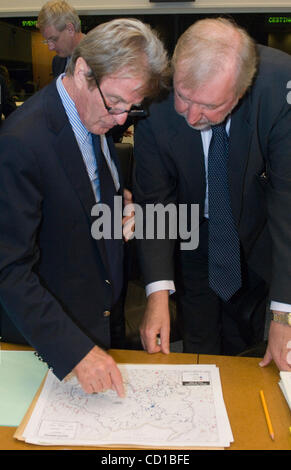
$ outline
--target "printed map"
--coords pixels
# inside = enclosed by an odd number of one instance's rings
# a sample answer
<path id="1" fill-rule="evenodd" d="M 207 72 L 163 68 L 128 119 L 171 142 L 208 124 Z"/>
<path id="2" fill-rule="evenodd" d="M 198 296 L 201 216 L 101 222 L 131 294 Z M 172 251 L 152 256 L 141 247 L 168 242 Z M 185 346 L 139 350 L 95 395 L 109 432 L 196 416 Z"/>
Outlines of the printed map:
<path id="1" fill-rule="evenodd" d="M 120 398 L 112 391 L 91 395 L 84 393 L 75 378 L 68 382 L 60 382 L 50 371 L 43 390 L 25 433 L 27 442 L 46 444 L 95 445 L 110 444 L 128 444 L 172 447 L 179 446 L 212 446 L 217 447 L 229 445 L 232 438 L 222 397 L 218 369 L 214 366 L 188 366 L 125 365 L 119 364 L 122 373 L 126 392 L 126 398 Z"/>

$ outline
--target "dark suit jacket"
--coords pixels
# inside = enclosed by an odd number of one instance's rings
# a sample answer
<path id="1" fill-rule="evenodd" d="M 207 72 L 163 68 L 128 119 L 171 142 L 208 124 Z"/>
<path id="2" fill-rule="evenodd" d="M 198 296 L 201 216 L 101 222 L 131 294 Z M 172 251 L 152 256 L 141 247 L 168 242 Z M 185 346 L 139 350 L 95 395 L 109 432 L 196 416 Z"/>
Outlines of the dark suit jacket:
<path id="1" fill-rule="evenodd" d="M 56 56 L 53 57 L 52 64 L 52 73 L 55 78 L 65 71 L 66 66 L 67 62 L 67 58 L 65 57 L 61 57 L 56 55 Z"/>
<path id="2" fill-rule="evenodd" d="M 91 232 L 92 219 L 91 210 L 95 201 L 89 178 L 77 143 L 57 91 L 54 82 L 30 99 L 7 120 L 0 133 L 0 234 L 0 300 L 3 306 L 22 333 L 59 378 L 64 377 L 89 351 L 95 344 L 105 348 L 110 347 L 110 317 L 104 316 L 104 311 L 110 311 L 112 306 L 112 292 L 103 242 L 92 239 Z M 117 166 L 113 141 L 109 138 L 109 148 Z"/>
<path id="3" fill-rule="evenodd" d="M 273 300 L 291 303 L 291 291 L 290 287 L 291 273 L 291 106 L 287 102 L 287 84 L 291 76 L 291 59 L 289 55 L 267 47 L 260 47 L 260 68 L 254 84 L 241 100 L 231 115 L 229 169 L 229 178 L 232 207 L 245 257 L 250 267 L 271 285 L 270 295 Z M 206 182 L 203 150 L 200 132 L 189 127 L 184 118 L 175 113 L 172 94 L 165 100 L 150 107 L 150 117 L 138 123 L 135 138 L 136 179 L 135 192 L 136 202 L 144 204 L 148 202 L 200 204 L 200 218 L 203 219 Z M 146 283 L 163 279 L 173 279 L 174 274 L 173 259 L 173 241 L 153 240 L 141 242 L 141 263 Z"/>

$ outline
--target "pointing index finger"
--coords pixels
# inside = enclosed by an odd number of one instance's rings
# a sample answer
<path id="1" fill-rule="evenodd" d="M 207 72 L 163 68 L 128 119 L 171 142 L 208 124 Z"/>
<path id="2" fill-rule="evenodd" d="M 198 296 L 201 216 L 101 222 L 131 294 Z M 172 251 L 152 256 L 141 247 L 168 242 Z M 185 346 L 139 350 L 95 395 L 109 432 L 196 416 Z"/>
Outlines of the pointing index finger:
<path id="1" fill-rule="evenodd" d="M 122 398 L 126 397 L 125 396 L 125 391 L 122 376 L 117 366 L 115 367 L 113 371 L 110 372 L 111 379 L 112 385 L 112 389 L 116 391 L 117 395 Z"/>

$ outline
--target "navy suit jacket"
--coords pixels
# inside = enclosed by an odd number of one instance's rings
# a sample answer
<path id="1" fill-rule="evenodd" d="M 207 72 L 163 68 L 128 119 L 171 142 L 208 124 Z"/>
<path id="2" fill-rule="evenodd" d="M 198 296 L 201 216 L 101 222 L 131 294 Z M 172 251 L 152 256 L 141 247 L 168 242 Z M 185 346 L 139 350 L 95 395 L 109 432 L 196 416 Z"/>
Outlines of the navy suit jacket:
<path id="1" fill-rule="evenodd" d="M 231 115 L 229 166 L 229 180 L 232 208 L 245 258 L 254 271 L 270 284 L 270 297 L 275 300 L 291 304 L 291 107 L 287 99 L 287 84 L 291 76 L 291 56 L 277 50 L 261 46 L 259 71 L 254 82 Z M 153 203 L 199 204 L 201 220 L 203 218 L 206 184 L 204 157 L 200 132 L 190 128 L 183 117 L 174 110 L 173 94 L 163 101 L 152 105 L 149 112 L 149 117 L 138 122 L 135 137 L 135 201 L 142 204 Z M 140 257 L 145 283 L 161 280 L 174 279 L 174 242 L 170 240 L 141 240 L 140 245 Z M 185 257 L 190 253 L 184 252 Z"/>
<path id="2" fill-rule="evenodd" d="M 53 57 L 52 64 L 52 73 L 55 78 L 65 71 L 67 62 L 67 57 L 61 57 L 57 55 Z"/>
<path id="3" fill-rule="evenodd" d="M 110 317 L 104 315 L 104 311 L 110 311 L 112 306 L 112 291 L 103 240 L 97 241 L 92 238 L 91 231 L 92 222 L 91 209 L 96 203 L 84 162 L 56 88 L 55 81 L 22 105 L 5 123 L 0 134 L 0 234 L 0 300 L 4 308 L 28 341 L 61 379 L 96 345 L 106 348 L 110 347 Z M 109 137 L 108 142 L 112 157 L 118 167 L 113 141 Z"/>

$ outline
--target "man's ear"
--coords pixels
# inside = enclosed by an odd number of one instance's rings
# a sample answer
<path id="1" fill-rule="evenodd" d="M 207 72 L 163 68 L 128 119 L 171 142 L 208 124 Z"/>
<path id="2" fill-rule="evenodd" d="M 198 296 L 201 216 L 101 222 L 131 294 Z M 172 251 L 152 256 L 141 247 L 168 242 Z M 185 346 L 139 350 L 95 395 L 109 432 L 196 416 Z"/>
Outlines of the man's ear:
<path id="1" fill-rule="evenodd" d="M 75 82 L 78 87 L 83 87 L 84 85 L 88 86 L 87 80 L 86 76 L 90 70 L 90 69 L 86 62 L 82 57 L 78 57 L 76 61 L 74 73 L 74 78 Z"/>
<path id="2" fill-rule="evenodd" d="M 70 35 L 74 35 L 75 33 L 75 28 L 73 24 L 71 23 L 67 23 L 66 26 L 66 28 Z"/>

